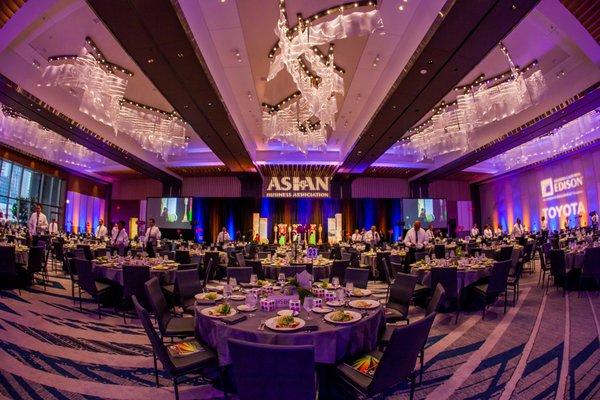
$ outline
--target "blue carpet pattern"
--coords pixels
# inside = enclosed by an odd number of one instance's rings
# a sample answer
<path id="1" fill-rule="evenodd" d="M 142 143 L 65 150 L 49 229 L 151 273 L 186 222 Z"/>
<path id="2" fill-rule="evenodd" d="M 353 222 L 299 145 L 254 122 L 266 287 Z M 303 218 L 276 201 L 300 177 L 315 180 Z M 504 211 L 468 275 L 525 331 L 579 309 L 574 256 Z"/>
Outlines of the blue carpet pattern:
<path id="1" fill-rule="evenodd" d="M 547 295 L 537 284 L 537 276 L 525 274 L 517 304 L 504 315 L 501 300 L 487 312 L 486 320 L 481 320 L 481 312 L 461 313 L 458 324 L 454 325 L 454 314 L 438 315 L 426 347 L 426 368 L 422 383 L 417 389 L 415 398 L 423 399 L 600 399 L 600 296 L 596 293 L 563 293 L 552 288 Z M 70 281 L 62 276 L 53 275 L 46 291 L 38 285 L 23 291 L 20 297 L 17 291 L 0 291 L 0 399 L 167 399 L 174 398 L 169 378 L 160 373 L 161 388 L 155 388 L 151 348 L 139 322 L 128 318 L 127 323 L 111 309 L 103 309 L 103 318 L 98 320 L 93 303 L 84 303 L 84 313 L 70 298 Z M 213 387 L 198 383 L 185 385 L 181 391 L 181 399 L 223 398 L 222 393 Z M 408 388 L 400 388 L 392 399 L 408 399 Z M 371 288 L 382 298 L 385 291 L 382 285 L 370 284 Z M 421 317 L 423 310 L 414 307 L 412 321 Z"/>

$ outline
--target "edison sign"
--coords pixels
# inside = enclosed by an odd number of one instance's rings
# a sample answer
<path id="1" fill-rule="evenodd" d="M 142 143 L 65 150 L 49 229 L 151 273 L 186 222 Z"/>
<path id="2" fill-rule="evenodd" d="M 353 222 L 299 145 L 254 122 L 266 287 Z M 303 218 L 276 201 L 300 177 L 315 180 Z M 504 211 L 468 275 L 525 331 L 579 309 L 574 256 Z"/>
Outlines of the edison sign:
<path id="1" fill-rule="evenodd" d="M 268 179 L 267 184 L 264 191 L 265 197 L 282 197 L 286 198 L 317 197 L 329 197 L 330 177 L 293 176 L 273 176 Z"/>
<path id="2" fill-rule="evenodd" d="M 582 174 L 578 172 L 570 175 L 558 178 L 548 178 L 540 181 L 542 200 L 545 201 L 553 200 L 577 195 L 582 193 L 584 184 Z M 559 218 L 559 220 L 564 218 L 575 217 L 579 215 L 585 215 L 586 211 L 584 202 L 580 201 L 573 201 L 544 208 L 541 209 L 542 215 L 549 219 Z"/>

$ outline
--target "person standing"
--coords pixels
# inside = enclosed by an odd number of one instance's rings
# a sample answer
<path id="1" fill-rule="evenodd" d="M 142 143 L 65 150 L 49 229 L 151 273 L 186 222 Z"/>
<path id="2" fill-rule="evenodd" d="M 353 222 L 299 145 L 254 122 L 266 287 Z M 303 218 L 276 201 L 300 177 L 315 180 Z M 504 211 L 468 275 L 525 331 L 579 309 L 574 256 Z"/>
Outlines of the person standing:
<path id="1" fill-rule="evenodd" d="M 379 233 L 377 231 L 375 225 L 373 225 L 369 231 L 367 231 L 363 237 L 363 240 L 367 243 L 371 245 L 372 247 L 377 245 L 378 244 L 379 244 L 381 238 Z"/>
<path id="2" fill-rule="evenodd" d="M 470 231 L 470 235 L 471 237 L 475 237 L 479 236 L 479 230 L 477 226 L 477 224 L 474 224 L 471 229 Z"/>
<path id="3" fill-rule="evenodd" d="M 543 217 L 542 215 L 540 225 L 541 237 L 542 243 L 546 243 L 548 238 L 548 224 L 546 219 L 544 215 Z"/>
<path id="4" fill-rule="evenodd" d="M 593 210 L 591 218 L 591 223 L 593 231 L 597 231 L 599 226 L 600 218 L 597 212 Z"/>
<path id="5" fill-rule="evenodd" d="M 521 222 L 521 221 L 518 217 L 515 224 L 514 223 L 512 234 L 516 237 L 521 237 L 524 235 L 525 231 L 525 229 Z"/>
<path id="6" fill-rule="evenodd" d="M 497 237 L 499 237 L 503 235 L 503 232 L 501 224 L 498 224 L 494 232 L 494 235 Z"/>
<path id="7" fill-rule="evenodd" d="M 145 233 L 144 238 L 145 242 L 148 243 L 152 243 L 154 246 L 157 242 L 157 241 L 161 239 L 161 233 L 160 229 L 156 226 L 155 225 L 155 219 L 151 217 L 148 221 L 148 226 Z"/>
<path id="8" fill-rule="evenodd" d="M 493 238 L 493 233 L 491 227 L 488 225 L 486 225 L 483 232 L 483 235 L 485 239 L 489 239 L 488 240 Z"/>
<path id="9" fill-rule="evenodd" d="M 429 224 L 428 228 L 426 232 L 426 236 L 429 243 L 430 242 L 434 240 L 435 236 L 432 224 Z"/>
<path id="10" fill-rule="evenodd" d="M 362 235 L 360 234 L 358 229 L 355 229 L 355 230 L 351 237 L 352 242 L 356 243 L 357 242 L 361 242 L 363 239 Z"/>
<path id="11" fill-rule="evenodd" d="M 51 235 L 57 235 L 59 232 L 59 230 L 57 222 L 55 218 L 53 218 L 50 223 L 48 229 L 48 233 Z"/>
<path id="12" fill-rule="evenodd" d="M 217 238 L 217 243 L 221 244 L 231 241 L 230 236 L 226 228 L 224 227 L 222 227 L 222 229 Z"/>
<path id="13" fill-rule="evenodd" d="M 129 238 L 127 233 L 124 227 L 126 223 L 122 220 L 120 220 L 117 224 L 117 230 L 116 234 L 113 235 L 111 242 L 113 246 L 121 246 L 126 247 L 129 243 Z"/>
<path id="14" fill-rule="evenodd" d="M 428 244 L 428 236 L 424 229 L 421 228 L 421 222 L 418 220 L 416 220 L 413 225 L 413 227 L 409 229 L 405 237 L 404 242 L 406 246 L 413 248 L 421 248 Z"/>
<path id="15" fill-rule="evenodd" d="M 108 232 L 107 228 L 104 224 L 104 223 L 103 219 L 99 219 L 99 224 L 96 229 L 95 232 L 95 237 L 99 239 L 103 239 L 107 236 Z"/>
<path id="16" fill-rule="evenodd" d="M 37 204 L 34 212 L 31 216 L 28 222 L 29 235 L 37 235 L 45 233 L 45 232 L 48 227 L 48 223 L 47 218 L 42 212 L 42 208 L 40 204 Z"/>

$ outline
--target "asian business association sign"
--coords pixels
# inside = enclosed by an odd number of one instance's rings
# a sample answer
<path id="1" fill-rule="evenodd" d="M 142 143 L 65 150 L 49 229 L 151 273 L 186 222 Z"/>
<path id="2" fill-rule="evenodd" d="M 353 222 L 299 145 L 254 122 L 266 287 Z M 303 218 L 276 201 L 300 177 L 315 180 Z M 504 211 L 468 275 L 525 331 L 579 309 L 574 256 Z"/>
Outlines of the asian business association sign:
<path id="1" fill-rule="evenodd" d="M 577 172 L 569 175 L 557 178 L 547 178 L 540 181 L 541 195 L 543 201 L 557 200 L 563 198 L 579 195 L 583 192 L 584 182 L 582 173 Z M 542 208 L 542 215 L 549 219 L 559 218 L 560 219 L 584 215 L 586 211 L 584 202 L 580 201 L 574 201 L 568 202 L 564 201 L 560 204 Z"/>
<path id="2" fill-rule="evenodd" d="M 266 177 L 264 188 L 264 197 L 303 198 L 309 197 L 318 198 L 330 197 L 330 177 L 310 176 L 305 175 L 303 176 L 276 176 Z"/>

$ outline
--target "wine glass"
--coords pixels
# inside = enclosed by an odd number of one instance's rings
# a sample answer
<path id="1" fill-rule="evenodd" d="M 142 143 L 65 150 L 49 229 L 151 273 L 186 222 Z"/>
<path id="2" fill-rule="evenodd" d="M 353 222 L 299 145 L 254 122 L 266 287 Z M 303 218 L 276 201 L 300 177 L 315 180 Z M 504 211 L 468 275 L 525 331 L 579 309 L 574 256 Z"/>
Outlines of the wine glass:
<path id="1" fill-rule="evenodd" d="M 308 296 L 304 298 L 303 308 L 307 311 L 307 320 L 312 320 L 311 313 L 314 303 L 314 298 L 309 296 Z"/>
<path id="2" fill-rule="evenodd" d="M 251 274 L 250 281 L 251 284 L 256 284 L 258 279 L 256 274 Z"/>
<path id="3" fill-rule="evenodd" d="M 233 291 L 233 289 L 231 285 L 230 284 L 226 284 L 223 288 L 223 295 L 226 301 L 228 301 Z"/>
<path id="4" fill-rule="evenodd" d="M 339 281 L 339 277 L 335 276 L 333 277 L 332 278 L 332 283 L 333 287 L 338 287 L 340 283 Z"/>
<path id="5" fill-rule="evenodd" d="M 284 285 L 286 280 L 285 275 L 284 273 L 279 273 L 278 276 L 278 282 L 282 288 Z"/>
<path id="6" fill-rule="evenodd" d="M 229 284 L 232 288 L 232 289 L 236 287 L 237 285 L 237 281 L 236 277 L 231 276 L 229 279 Z"/>

